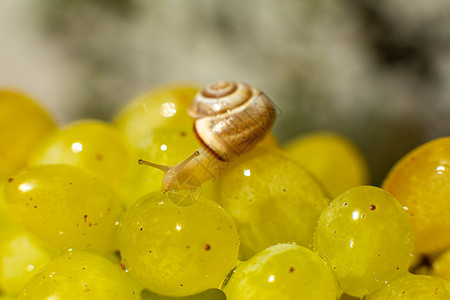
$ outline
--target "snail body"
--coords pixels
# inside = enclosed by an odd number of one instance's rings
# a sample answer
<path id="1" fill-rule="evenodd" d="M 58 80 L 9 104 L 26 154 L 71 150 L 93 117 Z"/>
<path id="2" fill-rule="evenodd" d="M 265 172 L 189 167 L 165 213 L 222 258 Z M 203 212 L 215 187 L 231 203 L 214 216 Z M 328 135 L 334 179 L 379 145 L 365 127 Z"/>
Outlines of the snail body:
<path id="1" fill-rule="evenodd" d="M 275 109 L 269 98 L 263 93 L 255 88 L 239 82 L 227 81 L 219 81 L 210 84 L 197 93 L 189 108 L 189 114 L 195 119 L 194 126 L 194 131 L 202 146 L 184 161 L 172 167 L 165 166 L 139 160 L 139 164 L 146 164 L 164 171 L 165 175 L 162 182 L 162 189 L 165 191 L 192 188 L 210 179 L 219 177 L 228 168 L 229 164 L 262 140 L 271 127 L 275 119 Z"/>

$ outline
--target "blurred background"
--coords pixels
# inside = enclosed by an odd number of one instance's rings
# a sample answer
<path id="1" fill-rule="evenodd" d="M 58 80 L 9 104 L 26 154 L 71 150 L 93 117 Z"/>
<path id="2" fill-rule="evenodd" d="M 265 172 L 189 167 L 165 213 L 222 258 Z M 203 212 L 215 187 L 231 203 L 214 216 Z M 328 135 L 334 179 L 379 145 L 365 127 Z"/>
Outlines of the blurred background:
<path id="1" fill-rule="evenodd" d="M 0 0 L 0 86 L 23 90 L 41 102 L 61 124 L 82 118 L 96 118 L 108 120 L 131 98 L 157 85 L 178 82 L 203 85 L 219 79 L 239 80 L 255 85 L 267 93 L 279 107 L 280 117 L 274 128 L 275 134 L 283 144 L 296 136 L 312 130 L 334 130 L 350 138 L 362 149 L 370 164 L 373 184 L 378 185 L 397 159 L 414 147 L 433 138 L 450 134 L 450 0 L 411 1 L 407 0 L 347 0 L 341 1 L 323 0 L 307 1 L 231 0 L 227 1 L 205 0 L 173 0 L 155 1 L 131 0 Z"/>

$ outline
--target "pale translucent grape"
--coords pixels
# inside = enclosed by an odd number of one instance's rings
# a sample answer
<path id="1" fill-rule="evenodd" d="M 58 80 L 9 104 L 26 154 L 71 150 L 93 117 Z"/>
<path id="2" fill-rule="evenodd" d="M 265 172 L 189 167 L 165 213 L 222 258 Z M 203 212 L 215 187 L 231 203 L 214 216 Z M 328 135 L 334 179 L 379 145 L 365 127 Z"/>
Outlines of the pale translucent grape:
<path id="1" fill-rule="evenodd" d="M 80 251 L 73 250 L 64 253 L 54 259 L 25 284 L 18 298 L 24 300 L 51 299 L 78 300 L 83 299 L 87 300 L 112 299 L 123 300 L 140 299 L 140 293 L 142 289 L 118 264 L 114 264 L 109 260 L 101 255 L 86 251 Z"/>
<path id="2" fill-rule="evenodd" d="M 353 142 L 344 136 L 331 132 L 318 131 L 306 134 L 293 139 L 286 147 L 286 151 L 290 153 L 291 157 L 297 161 L 314 175 L 324 186 L 332 198 L 336 197 L 347 189 L 369 183 L 369 175 L 368 164 L 361 152 Z"/>
<path id="3" fill-rule="evenodd" d="M 334 199 L 324 211 L 319 219 L 314 238 L 314 249 L 328 263 L 335 273 L 344 292 L 350 295 L 360 297 L 376 290 L 408 270 L 411 262 L 413 249 L 413 233 L 409 219 L 402 207 L 393 196 L 380 188 L 368 186 L 362 186 L 350 189 Z"/>
<path id="4" fill-rule="evenodd" d="M 53 254 L 34 236 L 26 230 L 20 227 L 13 221 L 2 206 L 0 213 L 0 291 L 5 294 L 10 295 L 17 295 L 25 282 L 30 278 L 43 266 L 50 261 Z M 4 204 L 4 186 L 6 182 L 1 181 L 0 186 L 0 202 L 3 207 Z"/>
<path id="5" fill-rule="evenodd" d="M 236 228 L 230 216 L 217 203 L 202 197 L 193 205 L 185 207 L 176 206 L 172 202 L 170 193 L 155 192 L 144 196 L 128 210 L 123 219 L 120 231 L 120 250 L 123 263 L 131 275 L 146 288 L 161 295 L 174 296 L 188 296 L 212 288 L 218 288 L 222 281 L 237 262 L 239 240 Z"/>
<path id="6" fill-rule="evenodd" d="M 275 147 L 258 146 L 231 166 L 229 170 L 219 179 L 222 206 L 232 215 L 238 229 L 241 241 L 240 258 L 246 259 L 269 246 L 284 242 L 295 242 L 300 245 L 311 247 L 314 228 L 321 213 L 328 204 L 329 200 L 322 187 L 312 175 L 284 152 Z"/>
<path id="7" fill-rule="evenodd" d="M 448 198 L 450 191 L 450 137 L 445 137 L 434 140 L 420 146 L 413 150 L 402 158 L 392 169 L 387 176 L 383 184 L 383 188 L 394 195 L 406 210 L 411 220 L 413 226 L 415 237 L 415 250 L 419 253 L 431 253 L 446 249 L 450 246 L 450 218 L 446 212 L 450 211 L 450 202 Z"/>
<path id="8" fill-rule="evenodd" d="M 438 277 L 425 275 L 418 275 L 406 273 L 388 284 L 388 285 L 380 289 L 374 293 L 366 297 L 365 300 L 442 300 L 446 300 L 450 299 L 450 282 Z"/>
<path id="9" fill-rule="evenodd" d="M 57 249 L 77 248 L 93 250 L 103 253 L 111 253 L 117 248 L 115 243 L 117 223 L 122 210 L 121 202 L 108 183 L 88 172 L 76 167 L 68 165 L 40 165 L 23 169 L 12 176 L 7 184 L 5 199 L 11 216 L 20 224 L 40 238 Z"/>
<path id="10" fill-rule="evenodd" d="M 270 300 L 274 299 L 281 300 L 296 299 L 335 300 L 340 296 L 341 292 L 337 282 L 332 272 L 323 259 L 307 248 L 292 244 L 279 244 L 270 247 L 260 252 L 248 260 L 242 263 L 238 266 L 225 286 L 224 291 L 228 300 Z"/>
<path id="11" fill-rule="evenodd" d="M 146 193 L 161 189 L 161 183 L 164 174 L 159 170 L 137 164 L 138 159 L 142 159 L 156 163 L 171 166 L 181 162 L 201 146 L 193 133 L 194 120 L 189 116 L 187 111 L 199 88 L 193 85 L 171 85 L 156 88 L 138 96 L 118 112 L 114 122 L 119 130 L 132 146 L 135 151 L 133 159 L 136 163 L 132 166 L 130 175 L 126 183 L 127 187 L 126 202 L 128 207 Z"/>
<path id="12" fill-rule="evenodd" d="M 54 122 L 44 110 L 33 100 L 19 92 L 8 90 L 0 90 L 0 179 L 7 178 L 13 172 L 26 165 L 27 160 L 29 153 L 39 141 L 55 128 Z"/>
<path id="13" fill-rule="evenodd" d="M 38 147 L 31 152 L 29 162 L 31 165 L 40 164 L 68 164 L 84 168 L 101 176 L 109 182 L 114 189 L 122 195 L 125 184 L 124 182 L 127 177 L 131 163 L 136 164 L 136 161 L 132 160 L 132 153 L 130 147 L 122 136 L 115 127 L 107 123 L 95 120 L 84 120 L 71 123 L 55 131 L 40 143 Z"/>

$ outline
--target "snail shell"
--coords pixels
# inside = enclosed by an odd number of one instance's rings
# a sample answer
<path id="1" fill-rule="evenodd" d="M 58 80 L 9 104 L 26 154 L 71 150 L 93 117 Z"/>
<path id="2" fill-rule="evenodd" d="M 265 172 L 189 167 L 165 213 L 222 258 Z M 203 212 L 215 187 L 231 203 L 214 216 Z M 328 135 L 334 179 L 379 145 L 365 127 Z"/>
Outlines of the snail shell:
<path id="1" fill-rule="evenodd" d="M 220 160 L 225 161 L 230 161 L 239 156 L 244 152 L 250 149 L 265 136 L 271 127 L 275 119 L 276 111 L 270 99 L 263 93 L 255 88 L 240 82 L 228 81 L 218 81 L 208 85 L 198 93 L 189 108 L 189 114 L 196 119 L 194 125 L 194 131 L 201 144 L 212 153 Z"/>

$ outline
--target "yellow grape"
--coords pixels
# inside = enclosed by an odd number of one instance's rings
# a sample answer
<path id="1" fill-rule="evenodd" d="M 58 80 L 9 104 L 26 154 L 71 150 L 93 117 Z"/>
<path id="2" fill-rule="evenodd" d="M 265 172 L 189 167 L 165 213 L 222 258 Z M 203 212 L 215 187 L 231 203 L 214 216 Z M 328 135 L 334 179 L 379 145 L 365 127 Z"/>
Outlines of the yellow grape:
<path id="1" fill-rule="evenodd" d="M 364 298 L 366 300 L 440 300 L 446 300 L 450 299 L 450 283 L 442 278 L 426 275 L 418 275 L 409 273 L 405 273 L 390 283 Z"/>
<path id="2" fill-rule="evenodd" d="M 313 176 L 287 154 L 275 147 L 258 146 L 231 166 L 229 170 L 219 179 L 221 204 L 232 216 L 237 226 L 241 241 L 240 258 L 244 260 L 272 245 L 285 242 L 294 242 L 303 246 L 311 247 L 313 234 L 316 223 L 321 213 L 329 203 L 329 199 L 321 186 Z"/>
<path id="3" fill-rule="evenodd" d="M 247 261 L 240 264 L 233 273 L 223 289 L 228 300 L 270 300 L 275 299 L 279 300 L 300 299 L 329 300 L 335 300 L 342 294 L 335 277 L 323 259 L 307 248 L 292 244 L 280 244 L 269 247 L 258 253 Z"/>
<path id="4" fill-rule="evenodd" d="M 111 299 L 123 300 L 140 299 L 140 293 L 142 289 L 119 265 L 113 263 L 101 255 L 86 251 L 78 250 L 74 250 L 66 252 L 52 260 L 24 285 L 18 299 L 26 300 L 49 299 L 79 300 L 81 299 L 88 300 Z"/>
<path id="5" fill-rule="evenodd" d="M 432 266 L 432 274 L 443 278 L 448 281 L 450 281 L 450 249 L 448 249 L 442 253 L 433 261 Z"/>
<path id="6" fill-rule="evenodd" d="M 108 183 L 91 173 L 77 167 L 66 165 L 40 165 L 23 169 L 12 175 L 7 185 L 5 198 L 8 209 L 13 217 L 17 222 L 49 244 L 59 250 L 73 248 L 89 249 L 103 253 L 112 253 L 116 248 L 115 241 L 117 224 L 119 216 L 122 212 L 122 207 L 119 199 Z"/>
<path id="7" fill-rule="evenodd" d="M 300 163 L 316 177 L 325 187 L 332 198 L 336 197 L 340 194 L 348 189 L 356 186 L 369 184 L 369 177 L 368 164 L 361 152 L 353 142 L 347 138 L 336 133 L 319 131 L 306 134 L 293 140 L 286 146 L 286 150 L 290 153 L 291 157 Z"/>
<path id="8" fill-rule="evenodd" d="M 450 218 L 448 213 L 450 210 L 450 202 L 448 198 L 450 191 L 450 137 L 446 137 L 433 140 L 418 147 L 407 154 L 394 166 L 387 176 L 383 184 L 383 188 L 395 196 L 401 204 L 407 211 L 413 226 L 415 238 L 415 251 L 419 253 L 433 253 L 450 247 Z"/>
<path id="9" fill-rule="evenodd" d="M 154 89 L 135 98 L 118 113 L 114 121 L 118 128 L 135 150 L 134 157 L 136 164 L 132 166 L 131 173 L 126 183 L 128 188 L 126 200 L 128 206 L 147 193 L 160 189 L 164 173 L 159 170 L 137 165 L 138 158 L 161 164 L 172 166 L 182 161 L 200 147 L 193 131 L 193 119 L 188 115 L 187 111 L 190 103 L 200 88 L 190 85 L 174 85 Z"/>
<path id="10" fill-rule="evenodd" d="M 31 165 L 42 164 L 68 164 L 84 168 L 101 176 L 109 182 L 114 189 L 122 195 L 125 184 L 124 182 L 127 177 L 131 163 L 137 163 L 132 160 L 131 150 L 124 138 L 115 127 L 107 123 L 95 120 L 84 120 L 69 124 L 55 131 L 51 134 L 31 153 L 29 162 Z"/>
<path id="11" fill-rule="evenodd" d="M 36 103 L 31 99 L 21 93 L 9 90 L 0 90 L 0 179 L 5 179 L 13 172 L 26 165 L 28 154 L 39 141 L 55 128 L 54 122 L 44 110 Z"/>
<path id="12" fill-rule="evenodd" d="M 376 290 L 408 270 L 412 259 L 414 241 L 412 229 L 408 216 L 396 199 L 390 194 L 382 189 L 370 186 L 361 186 L 350 189 L 334 199 L 323 212 L 318 222 L 314 237 L 314 249 L 329 265 L 337 276 L 339 283 L 344 292 L 352 296 L 361 297 Z"/>
<path id="13" fill-rule="evenodd" d="M 45 265 L 49 261 L 51 260 L 52 254 L 40 241 L 26 230 L 20 227 L 7 214 L 3 207 L 0 212 L 0 291 L 5 294 L 10 295 L 17 295 L 24 283 L 36 273 L 38 269 Z M 0 184 L 0 204 L 4 205 L 4 184 L 3 180 Z"/>
<path id="14" fill-rule="evenodd" d="M 178 206 L 173 203 L 173 197 L 180 196 L 170 193 L 155 192 L 144 196 L 131 207 L 127 211 L 123 219 L 119 234 L 120 248 L 123 263 L 131 275 L 146 288 L 158 294 L 169 296 L 186 296 L 195 294 L 211 288 L 218 288 L 228 273 L 236 264 L 239 246 L 239 238 L 234 224 L 229 214 L 216 203 L 205 198 L 201 198 L 190 206 Z"/>

